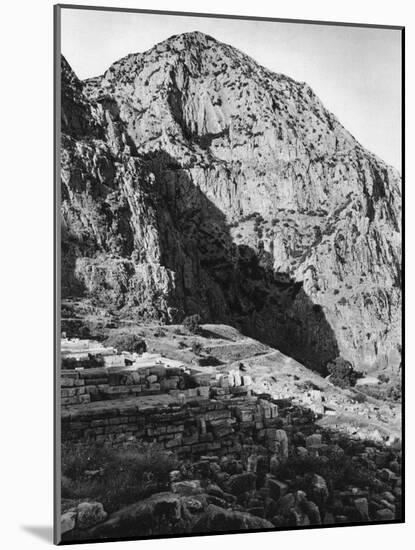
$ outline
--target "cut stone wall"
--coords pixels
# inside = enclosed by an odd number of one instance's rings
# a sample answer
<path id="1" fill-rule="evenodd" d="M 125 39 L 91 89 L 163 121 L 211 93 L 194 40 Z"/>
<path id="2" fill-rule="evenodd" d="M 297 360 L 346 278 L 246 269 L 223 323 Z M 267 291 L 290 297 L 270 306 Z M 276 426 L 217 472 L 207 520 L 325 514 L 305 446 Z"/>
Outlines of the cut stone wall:
<path id="1" fill-rule="evenodd" d="M 184 367 L 168 367 L 156 364 L 152 366 L 139 368 L 129 367 L 108 368 L 104 367 L 78 369 L 80 370 L 66 369 L 61 371 L 61 406 L 68 406 L 92 402 L 152 395 L 169 394 L 184 402 L 188 399 L 199 397 L 208 398 L 212 396 L 223 397 L 237 395 L 245 395 L 249 392 L 248 388 L 252 382 L 251 378 L 247 375 L 242 375 L 235 371 L 219 375 L 210 372 L 204 373 L 197 370 L 190 370 Z"/>
<path id="2" fill-rule="evenodd" d="M 197 397 L 184 404 L 179 403 L 172 396 L 162 395 L 157 398 L 153 396 L 146 399 L 126 399 L 97 402 L 79 406 L 68 407 L 62 410 L 62 441 L 78 445 L 96 443 L 119 447 L 139 442 L 143 444 L 157 444 L 167 449 L 173 450 L 180 455 L 196 456 L 206 454 L 224 454 L 241 451 L 241 446 L 251 440 L 270 448 L 277 437 L 276 433 L 283 423 L 279 415 L 277 404 L 255 397 L 240 397 L 224 400 L 208 399 Z"/>

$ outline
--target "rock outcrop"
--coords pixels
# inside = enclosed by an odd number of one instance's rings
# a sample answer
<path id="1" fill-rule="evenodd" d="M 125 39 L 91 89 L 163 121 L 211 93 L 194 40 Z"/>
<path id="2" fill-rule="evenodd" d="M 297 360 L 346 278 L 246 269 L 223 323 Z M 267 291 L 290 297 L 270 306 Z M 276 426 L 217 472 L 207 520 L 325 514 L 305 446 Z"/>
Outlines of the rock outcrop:
<path id="1" fill-rule="evenodd" d="M 397 171 L 366 151 L 323 105 L 308 85 L 269 71 L 238 50 L 197 32 L 174 36 L 143 53 L 130 55 L 114 63 L 103 75 L 80 83 L 64 59 L 62 65 L 62 297 L 89 297 L 124 317 L 179 322 L 188 314 L 199 313 L 205 322 L 225 322 L 275 347 L 308 366 L 324 372 L 326 362 L 341 354 L 358 368 L 398 367 L 400 363 L 400 177 Z"/>

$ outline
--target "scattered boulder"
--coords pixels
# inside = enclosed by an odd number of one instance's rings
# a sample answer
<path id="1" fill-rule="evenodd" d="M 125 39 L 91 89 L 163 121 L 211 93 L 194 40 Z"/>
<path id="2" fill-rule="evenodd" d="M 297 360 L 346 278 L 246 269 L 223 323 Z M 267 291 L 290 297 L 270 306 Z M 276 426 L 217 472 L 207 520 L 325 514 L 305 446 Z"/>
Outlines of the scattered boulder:
<path id="1" fill-rule="evenodd" d="M 167 492 L 153 495 L 147 499 L 140 501 L 115 512 L 105 521 L 88 530 L 86 534 L 88 538 L 96 538 L 117 536 L 121 533 L 125 536 L 131 535 L 135 536 L 148 534 L 150 528 L 154 528 L 162 521 L 165 525 L 177 523 L 181 518 L 181 511 L 182 509 L 180 496 L 172 493 Z"/>
<path id="2" fill-rule="evenodd" d="M 355 506 L 361 520 L 366 521 L 370 520 L 369 519 L 369 511 L 368 502 L 366 498 L 359 498 L 354 500 L 354 506 Z"/>
<path id="3" fill-rule="evenodd" d="M 272 478 L 269 475 L 266 480 L 266 487 L 269 489 L 271 498 L 272 498 L 277 501 L 281 497 L 285 495 L 288 491 L 288 486 L 287 484 Z"/>
<path id="4" fill-rule="evenodd" d="M 376 519 L 380 521 L 391 521 L 395 519 L 395 515 L 394 515 L 393 511 L 388 508 L 383 508 L 385 509 L 381 509 L 376 512 Z"/>
<path id="5" fill-rule="evenodd" d="M 192 527 L 192 533 L 203 533 L 207 532 L 211 533 L 229 531 L 266 529 L 273 529 L 274 525 L 268 520 L 253 515 L 246 512 L 242 512 L 234 510 L 227 510 L 211 504 L 201 516 L 197 518 Z"/>
<path id="6" fill-rule="evenodd" d="M 188 496 L 202 493 L 201 483 L 200 480 L 186 480 L 182 481 L 171 483 L 171 488 L 173 492 L 184 496 Z"/>
<path id="7" fill-rule="evenodd" d="M 317 474 L 313 474 L 311 481 L 311 498 L 320 508 L 324 506 L 328 498 L 329 494 L 327 484 L 324 478 Z"/>
<path id="8" fill-rule="evenodd" d="M 103 522 L 107 518 L 107 514 L 102 504 L 98 502 L 81 502 L 77 507 L 77 529 L 87 529 L 99 523 Z"/>
<path id="9" fill-rule="evenodd" d="M 252 473 L 242 473 L 231 476 L 227 483 L 229 488 L 229 492 L 236 495 L 239 495 L 245 492 L 250 491 L 255 489 L 256 479 L 256 475 Z"/>
<path id="10" fill-rule="evenodd" d="M 288 515 L 291 510 L 295 507 L 296 501 L 295 497 L 293 493 L 288 493 L 279 499 L 278 504 L 279 513 L 282 515 Z"/>

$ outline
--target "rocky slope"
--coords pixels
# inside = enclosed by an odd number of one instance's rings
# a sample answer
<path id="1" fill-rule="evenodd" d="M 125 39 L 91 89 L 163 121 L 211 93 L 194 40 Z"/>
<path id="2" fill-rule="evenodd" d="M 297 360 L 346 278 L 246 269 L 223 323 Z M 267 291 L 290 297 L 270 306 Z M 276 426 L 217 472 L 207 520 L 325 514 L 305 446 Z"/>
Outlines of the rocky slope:
<path id="1" fill-rule="evenodd" d="M 125 317 L 179 322 L 185 314 L 199 312 L 205 321 L 229 323 L 319 371 L 329 359 L 341 354 L 360 368 L 398 368 L 400 361 L 400 175 L 363 148 L 321 104 L 308 85 L 269 71 L 238 50 L 197 32 L 172 37 L 144 53 L 130 55 L 114 63 L 103 76 L 79 82 L 66 61 L 62 60 L 62 291 L 64 297 L 88 297 Z"/>

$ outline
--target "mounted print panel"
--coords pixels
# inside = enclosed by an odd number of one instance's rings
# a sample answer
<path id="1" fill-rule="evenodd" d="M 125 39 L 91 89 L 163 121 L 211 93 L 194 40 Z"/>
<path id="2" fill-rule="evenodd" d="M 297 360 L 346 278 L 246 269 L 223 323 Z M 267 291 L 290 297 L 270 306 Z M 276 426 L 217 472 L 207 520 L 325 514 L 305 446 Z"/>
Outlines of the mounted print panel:
<path id="1" fill-rule="evenodd" d="M 56 6 L 55 10 L 56 226 L 56 456 L 55 543 L 170 537 L 403 522 L 401 208 L 403 28 L 72 6 Z"/>

